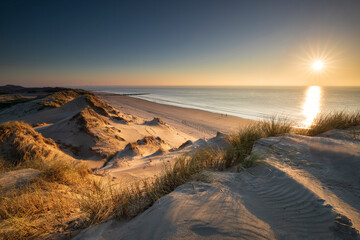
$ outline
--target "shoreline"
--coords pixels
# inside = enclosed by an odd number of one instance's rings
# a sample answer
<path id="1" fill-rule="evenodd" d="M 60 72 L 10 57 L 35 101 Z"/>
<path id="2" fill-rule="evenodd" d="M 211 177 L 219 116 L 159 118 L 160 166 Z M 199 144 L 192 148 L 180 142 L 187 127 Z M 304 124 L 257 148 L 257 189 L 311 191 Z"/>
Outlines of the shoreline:
<path id="1" fill-rule="evenodd" d="M 181 107 L 158 103 L 138 98 L 105 92 L 92 92 L 124 113 L 135 115 L 142 118 L 151 119 L 155 117 L 159 117 L 166 123 L 196 138 L 213 137 L 218 132 L 229 134 L 254 121 L 255 120 L 245 119 L 243 118 L 196 109 Z"/>

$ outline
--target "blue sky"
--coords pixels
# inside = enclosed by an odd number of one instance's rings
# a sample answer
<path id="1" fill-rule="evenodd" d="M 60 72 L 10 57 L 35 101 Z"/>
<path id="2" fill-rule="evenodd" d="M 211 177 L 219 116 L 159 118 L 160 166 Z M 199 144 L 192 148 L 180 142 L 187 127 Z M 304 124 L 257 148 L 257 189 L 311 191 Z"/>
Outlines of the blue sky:
<path id="1" fill-rule="evenodd" d="M 12 83 L 31 86 L 52 85 L 62 86 L 79 85 L 286 85 L 309 85 L 315 78 L 300 66 L 303 62 L 312 61 L 312 57 L 322 57 L 326 51 L 330 53 L 329 72 L 323 75 L 320 84 L 339 85 L 359 85 L 360 35 L 360 1 L 210 1 L 60 1 L 19 1 L 13 0 L 0 2 L 0 84 Z"/>

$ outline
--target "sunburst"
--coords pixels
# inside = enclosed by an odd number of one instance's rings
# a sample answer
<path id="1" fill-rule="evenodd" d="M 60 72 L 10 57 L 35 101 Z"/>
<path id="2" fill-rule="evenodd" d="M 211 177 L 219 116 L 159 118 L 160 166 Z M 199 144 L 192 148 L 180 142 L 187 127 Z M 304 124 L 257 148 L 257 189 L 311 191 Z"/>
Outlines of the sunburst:
<path id="1" fill-rule="evenodd" d="M 335 48 L 331 48 L 330 45 L 325 43 L 325 44 L 309 45 L 305 48 L 301 49 L 303 50 L 301 54 L 297 55 L 298 61 L 300 63 L 301 71 L 310 77 L 310 76 L 318 78 L 321 76 L 326 77 L 331 74 L 337 65 L 336 63 L 339 59 L 340 53 Z"/>

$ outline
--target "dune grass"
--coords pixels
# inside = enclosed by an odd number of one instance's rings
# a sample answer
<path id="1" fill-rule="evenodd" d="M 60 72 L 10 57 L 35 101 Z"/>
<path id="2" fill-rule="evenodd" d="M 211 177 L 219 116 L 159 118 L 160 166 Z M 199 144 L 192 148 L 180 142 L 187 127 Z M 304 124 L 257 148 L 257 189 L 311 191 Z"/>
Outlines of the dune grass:
<path id="1" fill-rule="evenodd" d="M 14 97 L 14 99 L 10 99 L 7 101 L 0 101 L 0 110 L 2 110 L 6 108 L 9 108 L 17 104 L 19 104 L 27 102 L 34 100 L 35 99 L 29 98 L 27 98 L 19 96 L 18 97 Z M 1 98 L 1 94 L 0 96 Z"/>
<path id="2" fill-rule="evenodd" d="M 288 131 L 288 127 L 278 123 L 276 118 L 255 125 L 248 126 L 229 138 L 230 147 L 227 151 L 209 148 L 199 149 L 190 154 L 182 156 L 176 159 L 173 164 L 166 165 L 162 174 L 154 178 L 129 186 L 111 185 L 111 181 L 102 181 L 91 178 L 87 169 L 84 165 L 58 160 L 44 162 L 40 160 L 24 161 L 20 164 L 41 170 L 42 174 L 26 186 L 6 193 L 0 196 L 0 236 L 5 239 L 44 238 L 48 237 L 59 231 L 64 235 L 69 227 L 69 218 L 78 215 L 82 216 L 81 220 L 77 227 L 82 228 L 94 224 L 102 222 L 114 217 L 121 218 L 131 218 L 142 212 L 163 196 L 171 192 L 177 187 L 191 180 L 193 176 L 206 169 L 211 169 L 221 171 L 240 163 L 245 167 L 250 167 L 254 162 L 254 158 L 250 155 L 252 146 L 257 139 L 266 136 L 274 136 Z"/>
<path id="3" fill-rule="evenodd" d="M 341 111 L 339 112 L 335 112 L 323 114 L 318 115 L 314 120 L 311 126 L 305 132 L 306 135 L 310 136 L 314 136 L 325 132 L 334 129 L 344 129 L 352 127 L 360 124 L 360 112 L 351 112 Z"/>
<path id="4" fill-rule="evenodd" d="M 228 137 L 229 148 L 225 150 L 218 150 L 210 148 L 199 149 L 190 154 L 179 157 L 171 164 L 166 165 L 163 173 L 156 177 L 130 186 L 112 185 L 111 181 L 95 179 L 90 173 L 86 166 L 73 162 L 57 160 L 44 162 L 39 160 L 21 163 L 41 170 L 42 174 L 27 185 L 5 193 L 0 194 L 0 239 L 26 239 L 30 238 L 41 239 L 53 236 L 58 232 L 63 235 L 79 228 L 84 228 L 90 225 L 103 222 L 114 217 L 122 219 L 134 217 L 148 208 L 163 196 L 171 192 L 177 187 L 193 179 L 198 174 L 207 169 L 222 171 L 238 165 L 242 168 L 250 167 L 256 162 L 257 157 L 251 154 L 254 143 L 260 138 L 277 136 L 286 133 L 299 133 L 290 121 L 276 117 L 251 124 Z M 300 133 L 311 136 L 336 128 L 346 128 L 360 124 L 359 114 L 349 114 L 341 112 L 336 114 L 319 116 L 311 127 Z M 73 218 L 78 219 L 74 225 Z"/>
<path id="5" fill-rule="evenodd" d="M 222 171 L 239 164 L 244 168 L 251 167 L 258 158 L 251 154 L 252 147 L 255 141 L 263 137 L 272 136 L 290 132 L 291 128 L 290 122 L 285 119 L 275 117 L 259 123 L 250 125 L 242 129 L 236 134 L 230 136 L 229 139 L 230 146 L 228 150 L 223 150 L 211 148 L 206 148 L 199 149 L 190 154 L 178 157 L 172 165 L 167 165 L 162 174 L 150 180 L 144 181 L 135 185 L 117 190 L 115 186 L 109 186 L 99 183 L 81 199 L 80 204 L 83 210 L 89 214 L 91 223 L 98 223 L 113 217 L 122 218 L 126 218 L 133 217 L 142 212 L 163 196 L 171 192 L 177 187 L 191 180 L 199 173 L 207 169 Z"/>
<path id="6" fill-rule="evenodd" d="M 230 146 L 226 152 L 224 159 L 226 168 L 236 165 L 241 164 L 245 167 L 250 167 L 254 162 L 256 156 L 250 156 L 254 143 L 261 138 L 268 137 L 273 137 L 281 134 L 290 133 L 293 129 L 293 123 L 289 120 L 285 118 L 281 118 L 276 116 L 270 118 L 259 122 L 252 123 L 245 127 L 240 129 L 237 133 L 231 134 L 228 139 Z"/>
<path id="7" fill-rule="evenodd" d="M 47 96 L 40 102 L 39 103 L 42 107 L 40 110 L 47 107 L 50 108 L 57 108 L 80 96 L 80 95 L 84 94 L 84 91 L 78 90 L 68 89 L 70 90 L 65 90 L 56 92 L 51 94 Z"/>
<path id="8" fill-rule="evenodd" d="M 133 185 L 124 187 L 112 186 L 107 185 L 100 182 L 93 182 L 94 187 L 86 194 L 81 197 L 80 201 L 81 209 L 88 213 L 91 224 L 101 222 L 112 217 L 123 218 L 128 218 L 133 217 L 140 213 L 152 205 L 156 201 L 163 196 L 171 192 L 177 187 L 189 181 L 196 174 L 205 169 L 224 170 L 223 151 L 209 148 L 200 149 L 189 155 L 178 157 L 173 164 L 166 165 L 162 174 L 152 179 L 143 181 Z"/>
<path id="9" fill-rule="evenodd" d="M 84 215 L 79 209 L 79 205 L 77 195 L 86 193 L 89 187 L 91 180 L 87 166 L 81 163 L 64 159 L 53 159 L 50 161 L 43 161 L 39 159 L 34 159 L 33 163 L 27 163 L 43 172 L 26 184 L 8 191 L 0 192 L 0 239 L 41 239 L 49 237 L 59 231 L 65 232 L 69 222 L 72 218 Z M 85 225 L 85 223 L 79 223 L 79 224 Z"/>
<path id="10" fill-rule="evenodd" d="M 0 158 L 0 174 L 3 173 L 10 171 L 15 170 L 15 168 L 16 166 L 10 163 L 4 159 L 2 158 Z"/>
<path id="11" fill-rule="evenodd" d="M 42 159 L 50 158 L 54 151 L 51 150 L 57 149 L 57 145 L 53 140 L 48 138 L 44 138 L 41 134 L 35 131 L 29 124 L 23 122 L 13 121 L 0 124 L 0 151 L 7 154 L 2 157 L 13 165 L 17 165 L 23 161 L 32 160 L 37 158 Z"/>

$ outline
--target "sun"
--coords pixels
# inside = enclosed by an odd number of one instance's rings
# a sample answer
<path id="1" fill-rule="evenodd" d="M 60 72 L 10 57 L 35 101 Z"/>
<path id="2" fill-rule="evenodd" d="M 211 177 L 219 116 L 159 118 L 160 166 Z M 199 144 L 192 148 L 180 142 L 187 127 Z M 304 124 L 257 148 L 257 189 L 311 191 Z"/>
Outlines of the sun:
<path id="1" fill-rule="evenodd" d="M 312 69 L 316 71 L 321 71 L 323 69 L 324 65 L 323 61 L 319 60 L 315 60 L 317 61 L 314 61 L 312 65 Z"/>

